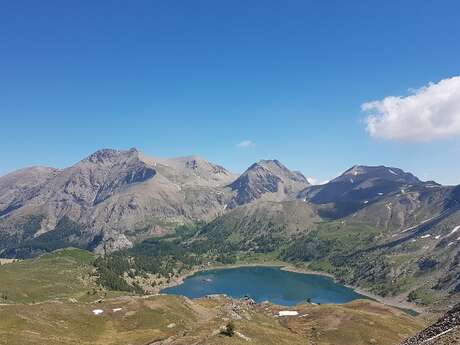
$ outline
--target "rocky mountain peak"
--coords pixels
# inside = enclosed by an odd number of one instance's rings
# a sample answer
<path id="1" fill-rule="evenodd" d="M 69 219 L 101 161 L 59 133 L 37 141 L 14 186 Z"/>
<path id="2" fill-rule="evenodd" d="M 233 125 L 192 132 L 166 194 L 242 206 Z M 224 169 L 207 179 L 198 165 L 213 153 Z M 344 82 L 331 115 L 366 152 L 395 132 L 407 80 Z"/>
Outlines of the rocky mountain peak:
<path id="1" fill-rule="evenodd" d="M 100 164 L 113 163 L 114 161 L 126 159 L 132 157 L 139 157 L 139 152 L 136 148 L 132 148 L 128 150 L 119 150 L 107 148 L 105 149 L 101 149 L 93 153 L 83 160 L 82 162 L 88 162 L 96 164 Z"/>
<path id="2" fill-rule="evenodd" d="M 288 179 L 304 183 L 308 183 L 308 181 L 302 173 L 298 171 L 291 171 L 278 160 L 274 159 L 275 160 L 260 160 L 259 162 L 255 163 L 248 168 L 245 173 L 252 171 L 266 171 L 269 173 L 279 177 L 284 180 Z"/>
<path id="3" fill-rule="evenodd" d="M 412 186 L 418 186 L 423 184 L 419 179 L 412 174 L 404 171 L 398 168 L 382 166 L 369 166 L 355 165 L 334 179 L 324 185 L 308 187 L 299 193 L 298 197 L 307 201 L 317 204 L 333 204 L 335 215 L 340 217 L 347 215 L 371 204 L 392 193 L 398 193 L 403 189 Z"/>
<path id="4" fill-rule="evenodd" d="M 233 207 L 253 201 L 265 196 L 277 200 L 281 200 L 294 193 L 296 193 L 309 185 L 307 180 L 301 173 L 291 171 L 277 160 L 262 160 L 250 166 L 238 179 L 229 185 L 229 186 L 235 194 L 229 206 Z"/>
<path id="5" fill-rule="evenodd" d="M 368 166 L 356 165 L 351 168 L 347 170 L 341 175 L 330 182 L 349 181 L 361 181 L 371 179 L 378 179 L 397 182 L 409 184 L 416 184 L 421 182 L 417 177 L 410 173 L 406 172 L 401 169 L 392 167 L 382 166 Z"/>

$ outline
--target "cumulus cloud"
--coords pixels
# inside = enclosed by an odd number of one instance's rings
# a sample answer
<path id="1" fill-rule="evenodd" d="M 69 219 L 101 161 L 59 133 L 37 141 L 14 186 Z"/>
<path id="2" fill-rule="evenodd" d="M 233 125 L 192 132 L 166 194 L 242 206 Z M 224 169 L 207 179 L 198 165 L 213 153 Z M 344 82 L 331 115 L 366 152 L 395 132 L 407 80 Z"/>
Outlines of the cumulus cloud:
<path id="1" fill-rule="evenodd" d="M 436 83 L 430 83 L 426 86 L 415 90 L 410 90 L 411 94 L 407 96 L 390 96 L 380 100 L 364 103 L 361 107 L 363 111 L 369 114 L 366 119 L 367 131 L 373 137 L 396 140 L 424 141 L 441 138 L 460 136 L 460 76 L 449 78 Z"/>
<path id="2" fill-rule="evenodd" d="M 249 140 L 244 140 L 237 144 L 237 146 L 241 148 L 246 148 L 255 147 L 256 145 L 253 141 Z"/>

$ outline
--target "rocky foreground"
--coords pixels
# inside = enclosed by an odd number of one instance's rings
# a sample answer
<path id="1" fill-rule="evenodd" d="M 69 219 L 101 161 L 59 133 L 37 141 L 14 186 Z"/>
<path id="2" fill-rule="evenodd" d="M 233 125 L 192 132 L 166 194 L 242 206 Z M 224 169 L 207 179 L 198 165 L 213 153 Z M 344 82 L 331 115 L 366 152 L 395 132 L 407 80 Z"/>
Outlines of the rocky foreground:
<path id="1" fill-rule="evenodd" d="M 416 335 L 404 341 L 401 345 L 447 345 L 460 344 L 460 304 L 458 304 L 435 323 Z"/>

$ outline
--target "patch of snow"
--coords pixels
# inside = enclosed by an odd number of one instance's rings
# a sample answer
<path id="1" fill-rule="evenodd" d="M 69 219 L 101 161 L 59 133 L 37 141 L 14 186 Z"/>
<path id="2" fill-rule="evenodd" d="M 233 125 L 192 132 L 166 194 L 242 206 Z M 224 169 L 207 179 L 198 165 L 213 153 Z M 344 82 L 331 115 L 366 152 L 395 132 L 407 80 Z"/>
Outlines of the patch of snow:
<path id="1" fill-rule="evenodd" d="M 434 218 L 436 217 L 434 216 L 421 222 L 418 224 L 411 227 L 404 229 L 406 230 L 400 231 L 403 233 L 407 231 L 411 230 L 418 227 L 418 226 L 423 224 L 433 219 Z"/>
<path id="2" fill-rule="evenodd" d="M 384 195 L 384 193 L 380 192 L 378 193 L 376 193 L 380 196 Z"/>
<path id="3" fill-rule="evenodd" d="M 416 242 L 416 239 L 412 239 L 412 242 Z"/>
<path id="4" fill-rule="evenodd" d="M 279 311 L 278 316 L 297 316 L 299 313 L 296 311 Z"/>
<path id="5" fill-rule="evenodd" d="M 436 238 L 434 239 L 438 239 L 442 236 L 438 235 L 434 237 Z"/>
<path id="6" fill-rule="evenodd" d="M 421 238 L 423 239 L 431 237 L 431 234 L 427 234 L 420 237 Z"/>
<path id="7" fill-rule="evenodd" d="M 389 172 L 394 175 L 399 175 L 391 169 L 388 169 Z"/>
<path id="8" fill-rule="evenodd" d="M 366 204 L 370 201 L 366 200 L 362 203 Z"/>
<path id="9" fill-rule="evenodd" d="M 95 309 L 92 311 L 94 315 L 99 315 L 103 313 L 104 311 L 101 309 Z"/>
<path id="10" fill-rule="evenodd" d="M 423 249 L 427 250 L 427 249 L 431 248 L 428 246 L 424 246 Z"/>
<path id="11" fill-rule="evenodd" d="M 122 310 L 122 308 L 116 308 L 112 309 L 113 312 L 117 312 Z"/>
<path id="12" fill-rule="evenodd" d="M 354 180 L 352 179 L 349 180 L 351 181 L 349 182 L 354 183 Z"/>
<path id="13" fill-rule="evenodd" d="M 452 246 L 450 245 L 454 244 L 454 242 L 450 242 L 449 244 L 448 242 L 448 246 Z"/>
<path id="14" fill-rule="evenodd" d="M 251 341 L 251 338 L 248 337 L 237 331 L 234 333 L 241 338 L 247 341 Z"/>
<path id="15" fill-rule="evenodd" d="M 451 232 L 449 235 L 451 235 L 458 231 L 460 228 L 460 226 L 456 226 Z"/>
<path id="16" fill-rule="evenodd" d="M 225 209 L 223 210 L 227 209 L 228 205 L 226 203 L 223 208 Z M 306 200 L 305 199 L 305 201 L 306 201 Z"/>
<path id="17" fill-rule="evenodd" d="M 422 343 L 426 343 L 428 342 L 436 339 L 454 330 L 458 327 L 455 326 L 438 334 L 430 338 L 423 341 Z"/>

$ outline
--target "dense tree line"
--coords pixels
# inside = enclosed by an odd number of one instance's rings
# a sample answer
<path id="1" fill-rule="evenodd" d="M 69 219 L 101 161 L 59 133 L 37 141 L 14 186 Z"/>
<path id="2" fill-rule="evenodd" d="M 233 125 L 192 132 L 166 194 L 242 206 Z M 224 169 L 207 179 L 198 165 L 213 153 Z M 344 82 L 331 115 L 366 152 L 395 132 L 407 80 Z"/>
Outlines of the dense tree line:
<path id="1" fill-rule="evenodd" d="M 183 225 L 177 228 L 174 235 L 148 239 L 135 245 L 131 248 L 115 252 L 98 258 L 94 262 L 97 272 L 98 282 L 107 288 L 113 290 L 141 292 L 140 286 L 128 284 L 125 278 L 128 277 L 135 282 L 137 277 L 144 277 L 148 274 L 152 274 L 158 277 L 168 279 L 194 267 L 212 262 L 217 262 L 225 264 L 230 264 L 236 261 L 235 253 L 239 248 L 225 242 L 223 238 L 214 238 L 210 240 L 193 238 L 199 227 L 200 225 L 187 226 Z"/>

